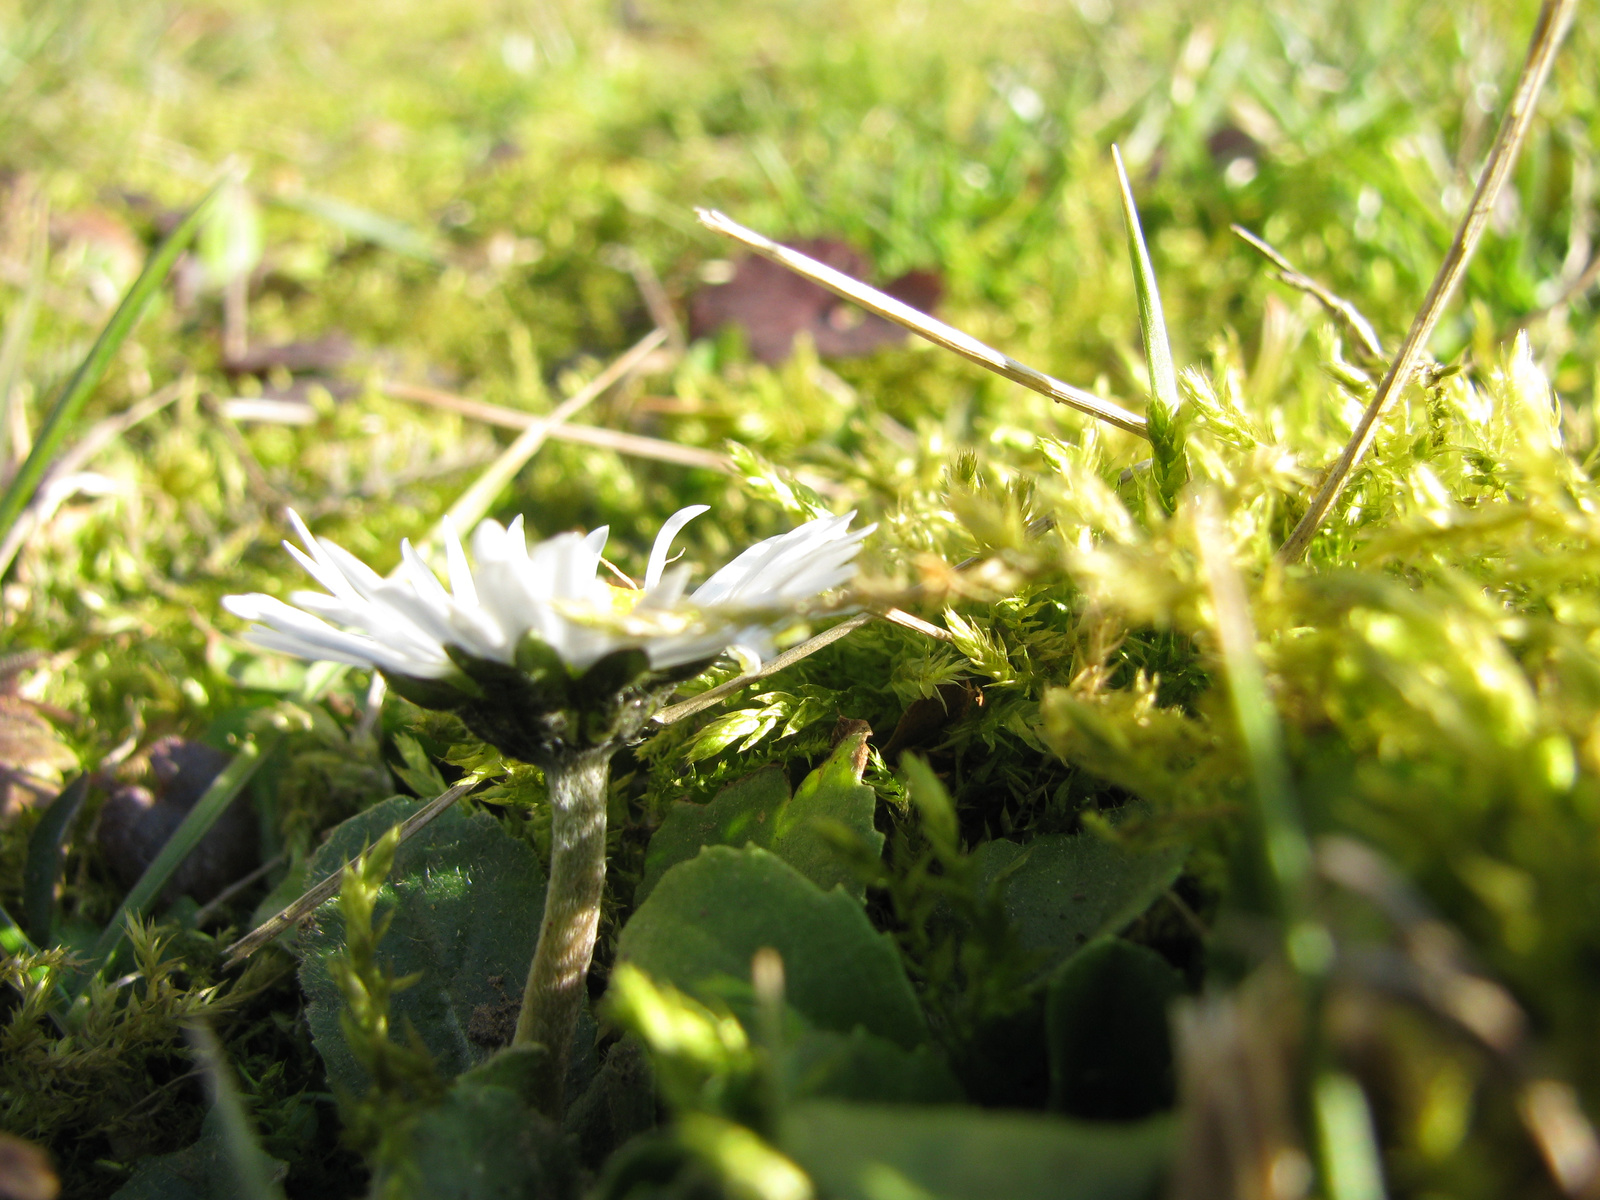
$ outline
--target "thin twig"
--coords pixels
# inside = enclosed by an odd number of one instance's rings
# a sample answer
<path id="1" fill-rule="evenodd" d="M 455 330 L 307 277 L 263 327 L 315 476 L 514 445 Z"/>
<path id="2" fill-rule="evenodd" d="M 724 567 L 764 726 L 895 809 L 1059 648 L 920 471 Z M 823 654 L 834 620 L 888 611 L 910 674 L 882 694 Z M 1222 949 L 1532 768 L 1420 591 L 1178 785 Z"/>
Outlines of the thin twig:
<path id="1" fill-rule="evenodd" d="M 1140 437 L 1147 437 L 1145 419 L 1121 406 L 1031 368 L 963 332 L 810 257 L 783 246 L 713 210 L 696 209 L 702 224 L 850 301 L 992 371 L 1048 397 Z"/>
<path id="2" fill-rule="evenodd" d="M 652 321 L 666 332 L 668 348 L 675 354 L 681 354 L 686 346 L 683 330 L 664 287 L 649 260 L 631 246 L 616 244 L 602 250 L 602 259 L 632 276 Z"/>
<path id="3" fill-rule="evenodd" d="M 662 709 L 653 718 L 658 725 L 669 725 L 711 707 L 725 697 L 757 681 L 780 671 L 855 631 L 873 618 L 874 614 L 863 611 L 775 657 L 756 671 L 725 682 L 689 699 Z"/>
<path id="4" fill-rule="evenodd" d="M 1287 564 L 1300 560 L 1327 514 L 1342 492 L 1353 469 L 1375 438 L 1377 421 L 1411 375 L 1428 340 L 1470 262 L 1530 126 L 1538 96 L 1575 9 L 1577 0 L 1544 0 L 1531 42 L 1528 57 L 1484 168 L 1476 192 L 1447 255 L 1403 343 L 1356 428 L 1346 448 L 1327 475 L 1303 517 L 1279 552 L 1279 559 Z"/>
<path id="5" fill-rule="evenodd" d="M 524 430 L 501 455 L 452 506 L 443 520 L 453 522 L 457 530 L 466 530 L 477 524 L 497 496 L 542 445 L 553 428 L 562 424 L 634 370 L 668 335 L 658 327 L 624 353 L 581 390 Z M 440 528 L 436 527 L 427 540 L 430 544 L 436 542 Z"/>
<path id="6" fill-rule="evenodd" d="M 286 854 L 279 853 L 227 886 L 213 898 L 195 912 L 193 922 L 197 928 L 236 896 L 286 861 Z"/>
<path id="7" fill-rule="evenodd" d="M 725 682 L 686 700 L 659 710 L 653 719 L 659 725 L 671 724 L 709 708 L 722 699 L 755 682 L 781 671 L 853 632 L 876 617 L 939 640 L 950 641 L 954 639 L 948 631 L 897 608 L 889 607 L 877 612 L 862 612 L 780 654 L 754 671 Z"/>
<path id="8" fill-rule="evenodd" d="M 947 630 L 934 625 L 899 608 L 890 607 L 878 611 L 874 614 L 894 624 L 937 640 L 952 641 L 954 636 Z"/>
<path id="9" fill-rule="evenodd" d="M 549 428 L 549 438 L 609 449 L 627 455 L 729 473 L 734 471 L 731 460 L 725 455 L 698 447 L 686 446 L 664 440 L 600 427 L 567 423 Z M 378 389 L 391 397 L 454 412 L 472 419 L 505 428 L 525 429 L 542 420 L 538 415 L 432 388 L 384 379 Z"/>
<path id="10" fill-rule="evenodd" d="M 1333 292 L 1317 280 L 1298 271 L 1287 258 L 1263 239 L 1238 224 L 1232 224 L 1232 231 L 1275 266 L 1280 280 L 1287 285 L 1310 294 L 1344 325 L 1370 359 L 1382 361 L 1386 356 L 1381 341 L 1370 323 L 1354 304 Z"/>
<path id="11" fill-rule="evenodd" d="M 235 966 L 313 912 L 339 890 L 345 869 L 342 865 L 273 917 L 227 948 L 225 966 Z M 474 774 L 468 776 L 431 801 L 401 824 L 400 843 L 407 841 L 479 783 L 483 777 Z"/>

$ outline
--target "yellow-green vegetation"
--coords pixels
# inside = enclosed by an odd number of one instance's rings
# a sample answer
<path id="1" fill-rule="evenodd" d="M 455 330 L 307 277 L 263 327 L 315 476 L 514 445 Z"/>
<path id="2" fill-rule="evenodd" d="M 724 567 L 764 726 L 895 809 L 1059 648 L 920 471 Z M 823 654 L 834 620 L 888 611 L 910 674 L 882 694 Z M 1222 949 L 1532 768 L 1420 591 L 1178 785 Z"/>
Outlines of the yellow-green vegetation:
<path id="1" fill-rule="evenodd" d="M 1448 248 L 1519 72 L 1535 3 L 1029 3 L 386 0 L 383 5 L 0 0 L 0 497 L 30 506 L 0 545 L 0 1129 L 48 1150 L 67 1196 L 492 1197 L 967 1198 L 1580 1196 L 1600 1183 L 1600 862 L 1600 336 L 1596 336 L 1597 24 L 1574 25 L 1462 289 L 1301 563 L 1276 556 L 1361 416 Z M 695 572 L 822 512 L 876 521 L 855 599 L 935 626 L 877 621 L 621 751 L 610 767 L 608 885 L 560 1124 L 531 1101 L 540 1048 L 508 1045 L 539 920 L 553 828 L 543 777 L 350 670 L 331 672 L 247 647 L 222 595 L 296 590 L 285 507 L 381 572 L 430 529 L 515 436 L 431 395 L 545 415 L 671 315 L 664 346 L 572 420 L 597 434 L 547 441 L 491 506 L 538 537 L 609 524 L 618 571 L 639 579 L 653 532 L 683 505 L 711 506 L 679 539 Z M 943 319 L 1034 367 L 1147 415 L 1150 440 L 1106 426 L 921 341 L 829 360 L 804 336 L 781 364 L 758 362 L 738 328 L 685 338 L 691 298 L 739 255 L 695 220 L 702 205 L 781 240 L 839 237 L 870 259 L 872 281 L 936 271 Z M 261 756 L 241 795 L 260 875 L 146 889 L 120 946 L 105 927 L 187 811 L 197 842 L 228 797 L 153 773 L 151 745 L 171 735 Z M 236 967 L 226 947 L 368 847 L 335 899 Z M 249 1120 L 216 1120 L 185 1026 L 213 1027 Z M 411 842 L 385 832 L 466 774 L 489 782 Z M 1368 321 L 1375 338 L 1285 277 L 1229 227 L 1248 229 Z M 100 820 L 115 789 L 139 786 L 152 816 L 125 838 Z M 163 244 L 178 260 L 136 313 L 139 272 Z M 614 432 L 698 451 L 697 466 L 634 452 Z M 36 443 L 53 474 L 9 492 Z M 736 676 L 727 659 L 680 689 L 684 698 Z"/>

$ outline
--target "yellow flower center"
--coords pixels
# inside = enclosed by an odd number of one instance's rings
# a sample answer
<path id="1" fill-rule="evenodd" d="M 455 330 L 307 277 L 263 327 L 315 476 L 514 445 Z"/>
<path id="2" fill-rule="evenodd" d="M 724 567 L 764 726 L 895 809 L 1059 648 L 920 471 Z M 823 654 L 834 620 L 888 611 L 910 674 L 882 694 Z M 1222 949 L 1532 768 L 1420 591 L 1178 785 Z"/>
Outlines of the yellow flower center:
<path id="1" fill-rule="evenodd" d="M 643 590 L 615 585 L 610 585 L 610 603 L 612 612 L 618 616 L 626 616 L 632 613 L 644 595 Z"/>

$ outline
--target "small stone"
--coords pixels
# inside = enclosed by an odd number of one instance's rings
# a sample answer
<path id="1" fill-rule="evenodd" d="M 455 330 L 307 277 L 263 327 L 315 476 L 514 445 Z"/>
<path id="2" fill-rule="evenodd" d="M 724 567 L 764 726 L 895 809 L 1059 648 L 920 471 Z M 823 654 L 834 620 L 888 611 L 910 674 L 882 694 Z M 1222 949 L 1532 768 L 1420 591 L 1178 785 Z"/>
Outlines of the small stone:
<path id="1" fill-rule="evenodd" d="M 136 784 L 118 785 L 100 810 L 97 842 L 114 876 L 125 889 L 133 887 L 219 773 L 228 765 L 231 756 L 204 744 L 170 736 L 154 744 L 149 755 L 152 788 Z M 247 794 L 240 793 L 175 871 L 158 899 L 163 906 L 186 894 L 203 903 L 251 870 L 258 862 L 258 825 Z"/>

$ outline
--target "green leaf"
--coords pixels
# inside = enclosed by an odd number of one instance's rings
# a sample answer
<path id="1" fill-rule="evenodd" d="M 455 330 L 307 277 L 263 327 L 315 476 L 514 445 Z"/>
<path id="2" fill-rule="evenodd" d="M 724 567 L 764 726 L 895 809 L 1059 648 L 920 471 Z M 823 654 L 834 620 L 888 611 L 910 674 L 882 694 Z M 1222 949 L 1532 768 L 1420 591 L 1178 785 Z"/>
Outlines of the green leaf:
<path id="1" fill-rule="evenodd" d="M 670 985 L 660 985 L 632 963 L 623 962 L 612 973 L 604 1002 L 604 1014 L 609 1023 L 635 1034 L 650 1051 L 662 1097 L 676 1110 L 738 1111 L 750 1089 L 756 1064 L 745 1029 L 733 1016 L 712 1010 Z"/>
<path id="2" fill-rule="evenodd" d="M 389 879 L 381 891 L 374 922 L 392 920 L 377 953 L 396 978 L 418 973 L 417 983 L 394 995 L 391 1012 L 393 1036 L 405 1037 L 408 1023 L 433 1057 L 441 1073 L 454 1076 L 487 1058 L 512 1028 L 543 911 L 545 875 L 530 845 L 510 835 L 487 813 L 468 814 L 453 806 L 397 850 Z M 337 901 L 329 901 L 300 934 L 296 947 L 302 958 L 300 980 L 308 998 L 307 1019 L 331 1081 L 354 1092 L 364 1091 L 369 1081 L 349 1049 L 339 1018 L 344 1003 L 324 960 L 343 945 L 343 925 Z M 396 796 L 340 824 L 310 862 L 308 878 L 322 879 L 421 807 L 418 801 Z"/>
<path id="3" fill-rule="evenodd" d="M 239 277 L 248 277 L 260 263 L 263 249 L 263 236 L 260 209 L 253 196 L 240 180 L 232 178 L 224 188 L 198 236 L 197 254 L 211 282 L 219 286 Z"/>
<path id="4" fill-rule="evenodd" d="M 689 763 L 697 762 L 719 753 L 743 738 L 741 750 L 754 745 L 775 727 L 782 714 L 770 705 L 766 707 L 736 710 L 715 719 L 698 732 L 693 742 L 685 749 L 684 760 Z"/>
<path id="5" fill-rule="evenodd" d="M 4 538 L 31 499 L 118 350 L 134 329 L 177 259 L 197 233 L 228 181 L 224 179 L 207 192 L 149 257 L 142 271 L 128 290 L 90 350 L 52 404 L 39 429 L 28 457 L 12 478 L 0 501 L 0 539 Z"/>
<path id="6" fill-rule="evenodd" d="M 848 1034 L 807 1028 L 787 1046 L 784 1058 L 784 1091 L 790 1098 L 826 1098 L 866 1102 L 921 1104 L 955 1104 L 966 1099 L 953 1073 L 930 1046 L 920 1046 L 910 1051 L 858 1028 Z"/>
<path id="7" fill-rule="evenodd" d="M 111 1196 L 111 1200 L 239 1200 L 237 1172 L 228 1145 L 224 1123 L 219 1113 L 214 1110 L 206 1116 L 199 1141 L 181 1150 L 145 1159 L 138 1164 L 131 1178 Z M 287 1174 L 287 1163 L 270 1158 L 267 1163 L 274 1186 Z"/>
<path id="8" fill-rule="evenodd" d="M 1146 910 L 1178 876 L 1188 849 L 1180 844 L 1136 854 L 1098 835 L 1040 835 L 1025 846 L 999 839 L 981 845 L 973 856 L 980 893 L 995 883 L 1003 888 L 1003 905 L 1024 949 L 1042 956 L 1037 978 L 1097 938 L 1118 933 Z"/>
<path id="9" fill-rule="evenodd" d="M 793 515 L 806 521 L 832 516 L 832 510 L 818 493 L 795 478 L 791 472 L 779 467 L 752 449 L 738 442 L 730 440 L 725 443 L 725 449 L 736 471 L 753 495 L 774 502 Z"/>
<path id="10" fill-rule="evenodd" d="M 1173 1126 L 1167 1118 L 1133 1124 L 1081 1123 L 1031 1114 L 987 1112 L 968 1108 L 935 1108 L 815 1101 L 792 1107 L 783 1123 L 779 1146 L 810 1174 L 820 1193 L 843 1200 L 885 1200 L 889 1197 L 947 1200 L 1146 1200 L 1156 1194 L 1171 1150 Z"/>
<path id="11" fill-rule="evenodd" d="M 402 1176 L 408 1194 L 438 1200 L 517 1200 L 571 1196 L 576 1188 L 575 1167 L 560 1128 L 527 1106 L 515 1088 L 474 1072 L 461 1076 L 440 1104 L 424 1113 L 407 1134 L 408 1160 L 393 1173 Z M 387 1195 L 386 1187 L 403 1181 L 381 1173 L 375 1178 L 371 1195 Z"/>
<path id="12" fill-rule="evenodd" d="M 821 767 L 810 773 L 791 797 L 782 767 L 769 766 L 727 786 L 709 804 L 675 803 L 651 840 L 636 900 L 643 901 L 672 866 L 692 858 L 704 845 L 759 846 L 774 853 L 825 891 L 839 885 L 858 900 L 864 899 L 865 887 L 824 831 L 828 825 L 841 826 L 879 851 L 884 837 L 875 830 L 876 792 L 861 780 L 866 759 L 861 752 L 864 735 L 857 734 L 843 740 Z"/>
<path id="13" fill-rule="evenodd" d="M 589 1087 L 569 1105 L 562 1124 L 582 1163 L 597 1169 L 618 1146 L 656 1127 L 658 1104 L 656 1081 L 649 1052 L 636 1037 L 627 1037 L 613 1043 Z"/>
<path id="14" fill-rule="evenodd" d="M 283 1190 L 277 1185 L 283 1174 L 282 1166 L 263 1151 L 254 1124 L 246 1111 L 231 1069 L 220 1044 L 210 1026 L 202 1022 L 191 1025 L 187 1031 L 192 1051 L 207 1081 L 212 1104 L 210 1112 L 220 1131 L 220 1140 L 228 1161 L 234 1185 L 232 1193 L 238 1200 L 283 1200 Z"/>
<path id="15" fill-rule="evenodd" d="M 927 1041 L 927 1026 L 892 942 L 872 928 L 860 905 L 838 887 L 826 893 L 776 856 L 753 846 L 740 851 L 713 845 L 667 872 L 621 933 L 617 957 L 699 998 L 722 998 L 730 981 L 748 981 L 753 954 L 764 946 L 776 949 L 784 963 L 787 1000 L 808 1020 L 820 1028 L 847 1032 L 859 1026 L 908 1049 Z"/>
<path id="16" fill-rule="evenodd" d="M 1172 1002 L 1182 991 L 1182 978 L 1158 955 L 1144 947 L 1113 937 L 1095 942 L 1064 963 L 1050 981 L 1045 1015 L 1050 1063 L 1051 1108 L 1069 1115 L 1102 1119 L 1129 1119 L 1143 1117 L 1171 1106 L 1174 1099 L 1174 1071 L 1167 1013 Z"/>

